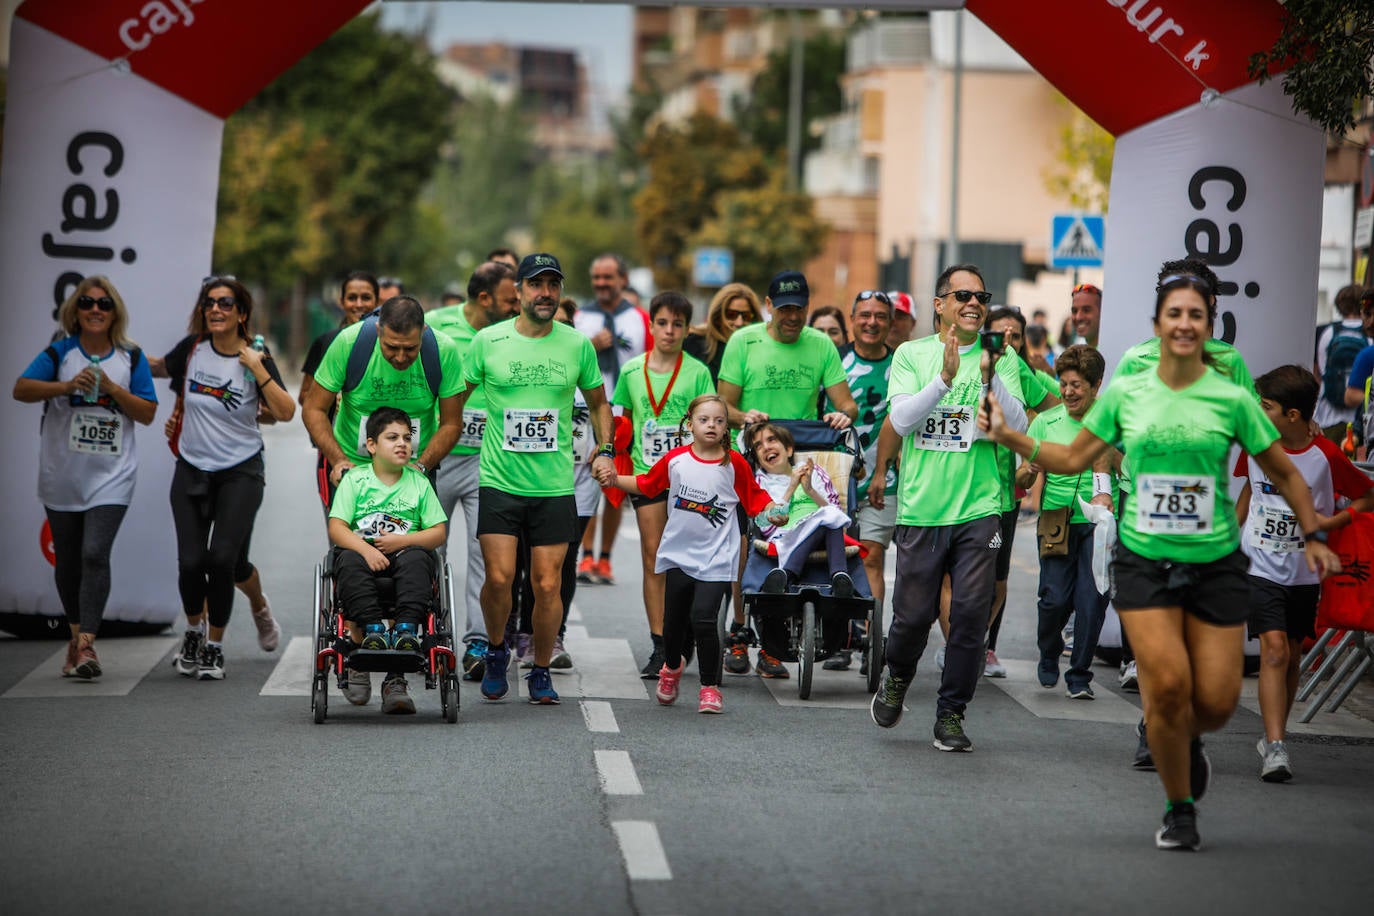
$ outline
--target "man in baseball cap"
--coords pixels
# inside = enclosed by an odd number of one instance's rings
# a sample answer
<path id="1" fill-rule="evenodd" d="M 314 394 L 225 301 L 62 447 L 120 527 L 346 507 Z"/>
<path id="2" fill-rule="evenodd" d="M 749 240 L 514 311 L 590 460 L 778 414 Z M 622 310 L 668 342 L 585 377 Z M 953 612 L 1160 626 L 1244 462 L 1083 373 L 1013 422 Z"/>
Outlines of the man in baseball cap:
<path id="1" fill-rule="evenodd" d="M 526 256 L 520 263 L 517 273 L 517 283 L 522 283 L 528 279 L 548 273 L 554 273 L 560 281 L 565 278 L 558 260 L 554 255 L 546 253 L 534 253 Z"/>

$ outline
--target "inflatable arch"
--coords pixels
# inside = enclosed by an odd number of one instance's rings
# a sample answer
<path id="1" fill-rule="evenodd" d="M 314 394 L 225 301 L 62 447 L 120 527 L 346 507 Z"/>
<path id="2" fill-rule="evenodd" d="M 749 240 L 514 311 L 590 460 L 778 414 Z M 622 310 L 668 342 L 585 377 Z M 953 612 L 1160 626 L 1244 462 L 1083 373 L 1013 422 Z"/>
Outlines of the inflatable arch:
<path id="1" fill-rule="evenodd" d="M 188 293 L 210 269 L 223 121 L 270 81 L 367 5 L 363 0 L 30 0 L 19 7 L 13 24 L 3 165 L 0 169 L 0 276 L 4 276 L 7 333 L 0 338 L 6 377 L 15 379 L 52 333 L 55 308 L 80 276 L 107 272 L 136 309 L 134 331 L 148 352 L 164 353 L 183 331 Z M 1154 273 L 1160 261 L 1187 251 L 1206 258 L 1224 279 L 1219 334 L 1235 342 L 1255 369 L 1309 360 L 1315 312 L 1324 145 L 1322 131 L 1293 112 L 1277 81 L 1255 86 L 1245 73 L 1249 54 L 1272 44 L 1282 7 L 1271 0 L 969 0 L 966 5 L 1091 117 L 1117 136 L 1109 219 L 1102 349 L 1110 362 L 1149 333 Z M 17 633 L 65 629 L 42 536 L 44 516 L 34 494 L 38 457 L 34 431 L 38 411 L 4 398 L 0 410 L 12 447 L 2 485 L 9 518 L 0 529 L 0 625 Z M 174 546 L 166 493 L 172 462 L 158 435 L 170 406 L 165 398 L 153 427 L 142 434 L 138 490 L 115 548 L 113 588 L 106 618 L 109 625 L 166 625 L 179 617 Z M 882 0 L 884 8 L 957 8 L 957 0 Z M 873 7 L 870 3 L 828 0 L 827 6 Z"/>

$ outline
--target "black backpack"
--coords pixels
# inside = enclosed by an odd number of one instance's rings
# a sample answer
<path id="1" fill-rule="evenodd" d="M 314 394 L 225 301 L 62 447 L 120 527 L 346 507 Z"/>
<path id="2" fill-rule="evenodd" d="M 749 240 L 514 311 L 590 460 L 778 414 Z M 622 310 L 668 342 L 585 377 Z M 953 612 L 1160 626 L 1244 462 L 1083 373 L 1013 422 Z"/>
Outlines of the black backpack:
<path id="1" fill-rule="evenodd" d="M 361 382 L 367 366 L 374 351 L 378 336 L 376 313 L 365 318 L 349 354 L 342 391 L 347 392 L 356 388 Z M 438 399 L 442 375 L 438 343 L 433 330 L 426 324 L 422 333 L 420 359 L 428 387 L 434 397 Z"/>
<path id="2" fill-rule="evenodd" d="M 1332 407 L 1343 411 L 1348 409 L 1343 397 L 1357 356 L 1369 344 L 1362 330 L 1345 327 L 1338 320 L 1331 325 L 1332 335 L 1326 349 L 1325 367 L 1322 378 L 1322 396 Z"/>

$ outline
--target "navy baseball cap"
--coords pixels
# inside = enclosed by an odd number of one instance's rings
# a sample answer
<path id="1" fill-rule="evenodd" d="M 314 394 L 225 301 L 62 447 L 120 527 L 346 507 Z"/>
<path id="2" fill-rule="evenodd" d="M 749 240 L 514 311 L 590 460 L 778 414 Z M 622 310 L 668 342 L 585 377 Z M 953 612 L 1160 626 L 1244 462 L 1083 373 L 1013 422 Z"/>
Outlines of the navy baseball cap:
<path id="1" fill-rule="evenodd" d="M 560 280 L 564 278 L 558 259 L 550 253 L 534 253 L 528 255 L 521 261 L 517 273 L 517 281 L 521 282 L 526 279 L 550 272 L 557 274 Z"/>
<path id="2" fill-rule="evenodd" d="M 768 296 L 774 308 L 791 306 L 805 308 L 809 303 L 809 288 L 806 278 L 799 270 L 784 270 L 775 275 L 769 284 Z"/>

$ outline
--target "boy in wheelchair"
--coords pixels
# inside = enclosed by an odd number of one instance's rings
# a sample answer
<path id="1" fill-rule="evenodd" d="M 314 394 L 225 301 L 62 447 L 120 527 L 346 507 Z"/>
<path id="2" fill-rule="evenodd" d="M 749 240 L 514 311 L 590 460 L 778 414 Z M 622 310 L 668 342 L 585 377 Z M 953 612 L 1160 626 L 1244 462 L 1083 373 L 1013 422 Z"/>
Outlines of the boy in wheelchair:
<path id="1" fill-rule="evenodd" d="M 365 423 L 366 448 L 373 458 L 370 465 L 351 469 L 341 480 L 330 511 L 328 534 L 334 549 L 335 576 L 340 608 L 354 643 L 368 650 L 421 651 L 421 627 L 431 605 L 436 571 L 433 552 L 446 541 L 446 517 L 427 477 L 409 464 L 412 453 L 412 430 L 408 414 L 396 408 L 382 407 L 372 412 Z M 383 681 L 383 712 L 414 713 L 414 707 L 402 675 L 392 673 Z M 356 705 L 364 705 L 370 697 L 370 677 L 366 671 L 350 671 L 346 697 Z M 387 629 L 378 585 L 384 577 L 394 584 L 394 628 Z"/>

